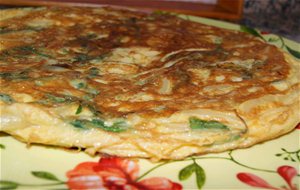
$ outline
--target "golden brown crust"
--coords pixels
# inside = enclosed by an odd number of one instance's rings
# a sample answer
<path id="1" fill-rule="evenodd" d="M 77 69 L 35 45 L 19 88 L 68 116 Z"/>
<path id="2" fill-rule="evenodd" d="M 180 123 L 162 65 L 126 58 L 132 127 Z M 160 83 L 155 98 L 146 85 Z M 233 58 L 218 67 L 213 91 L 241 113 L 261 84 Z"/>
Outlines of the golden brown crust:
<path id="1" fill-rule="evenodd" d="M 278 49 L 244 33 L 222 29 L 185 20 L 166 14 L 151 14 L 108 8 L 97 9 L 81 8 L 52 8 L 9 10 L 3 11 L 7 16 L 0 21 L 1 48 L 0 53 L 1 96 L 3 109 L 2 120 L 12 117 L 20 119 L 4 123 L 2 130 L 26 141 L 70 147 L 74 146 L 86 148 L 91 152 L 96 151 L 123 156 L 154 157 L 158 159 L 178 159 L 193 154 L 222 151 L 239 147 L 246 147 L 261 141 L 276 137 L 291 130 L 300 121 L 297 112 L 299 101 L 299 77 L 296 72 L 298 64 Z M 188 126 L 194 116 L 200 119 L 217 121 L 230 126 L 230 131 L 207 132 L 194 131 Z M 116 126 L 110 122 L 119 122 L 120 118 L 131 126 L 129 131 L 114 134 L 108 126 Z M 95 125 L 92 119 L 100 119 L 107 123 L 99 124 L 103 128 L 86 131 L 80 131 L 73 126 L 80 128 L 84 125 Z M 31 113 L 39 113 L 50 120 L 43 122 Z M 50 127 L 55 136 L 48 135 Z M 105 142 L 96 140 L 105 136 Z M 75 138 L 64 139 L 67 134 Z M 271 113 L 270 120 L 263 120 Z M 282 103 L 289 99 L 289 103 Z M 36 129 L 36 125 L 42 126 Z"/>

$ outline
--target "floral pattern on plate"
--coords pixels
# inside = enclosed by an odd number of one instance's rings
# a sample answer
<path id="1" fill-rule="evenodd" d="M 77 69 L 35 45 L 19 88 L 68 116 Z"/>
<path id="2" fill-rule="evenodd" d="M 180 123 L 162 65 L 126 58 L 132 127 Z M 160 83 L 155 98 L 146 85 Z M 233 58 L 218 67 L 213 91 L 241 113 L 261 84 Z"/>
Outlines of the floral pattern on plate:
<path id="1" fill-rule="evenodd" d="M 267 182 L 263 179 L 253 174 L 249 173 L 239 173 L 237 174 L 237 178 L 241 181 L 251 186 L 256 187 L 269 189 L 278 190 L 282 189 L 283 190 L 297 190 L 296 184 L 293 184 L 293 180 L 297 175 L 297 171 L 294 167 L 286 166 L 280 166 L 277 170 L 277 172 L 286 182 L 288 186 L 289 187 L 284 186 L 281 188 L 277 188 L 272 186 Z"/>
<path id="2" fill-rule="evenodd" d="M 156 177 L 140 180 L 139 181 L 138 175 L 139 171 L 139 167 L 138 162 L 133 160 L 114 157 L 104 157 L 99 160 L 99 162 L 84 162 L 79 164 L 72 170 L 67 172 L 68 179 L 67 184 L 70 189 L 114 189 L 135 190 L 139 189 L 158 190 L 178 190 L 183 189 L 181 185 L 163 177 Z"/>

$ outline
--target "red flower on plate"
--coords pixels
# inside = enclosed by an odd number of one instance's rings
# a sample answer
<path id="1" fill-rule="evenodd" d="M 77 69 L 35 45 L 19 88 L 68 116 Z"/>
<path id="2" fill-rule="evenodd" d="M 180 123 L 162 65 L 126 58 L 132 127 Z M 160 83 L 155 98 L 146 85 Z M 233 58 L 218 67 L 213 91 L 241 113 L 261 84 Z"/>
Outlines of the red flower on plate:
<path id="1" fill-rule="evenodd" d="M 141 189 L 146 190 L 178 190 L 183 189 L 181 185 L 163 177 L 155 177 L 142 180 L 138 182 L 139 167 L 136 161 L 114 157 L 109 157 L 107 158 L 102 158 L 97 162 L 84 162 L 77 165 L 74 169 L 67 172 L 68 179 L 67 184 L 70 189 L 90 189 L 113 190 L 137 190 Z"/>
<path id="2" fill-rule="evenodd" d="M 296 185 L 292 183 L 293 178 L 296 176 L 297 176 L 297 172 L 295 168 L 290 166 L 281 166 L 277 169 L 277 173 L 285 180 L 288 185 L 288 187 L 277 188 L 271 185 L 263 179 L 253 174 L 247 173 L 239 173 L 237 174 L 237 178 L 244 183 L 245 183 L 251 186 L 256 187 L 268 189 L 279 190 L 296 190 L 298 189 Z"/>
<path id="3" fill-rule="evenodd" d="M 260 33 L 263 35 L 272 34 L 270 32 L 266 31 L 261 31 Z"/>

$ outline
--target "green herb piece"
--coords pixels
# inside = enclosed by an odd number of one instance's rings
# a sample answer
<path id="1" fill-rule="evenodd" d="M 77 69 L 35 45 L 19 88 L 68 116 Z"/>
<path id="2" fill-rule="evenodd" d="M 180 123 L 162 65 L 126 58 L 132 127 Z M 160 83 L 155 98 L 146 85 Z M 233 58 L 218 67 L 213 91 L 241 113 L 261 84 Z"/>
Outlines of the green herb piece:
<path id="1" fill-rule="evenodd" d="M 104 121 L 99 119 L 93 119 L 91 122 L 92 124 L 98 127 L 100 127 L 100 128 L 105 126 Z"/>
<path id="2" fill-rule="evenodd" d="M 8 104 L 10 104 L 16 101 L 10 96 L 10 95 L 2 93 L 0 93 L 0 100 Z"/>
<path id="3" fill-rule="evenodd" d="M 83 108 L 81 104 L 80 103 L 75 113 L 76 115 L 81 113 Z"/>
<path id="4" fill-rule="evenodd" d="M 60 181 L 56 176 L 51 173 L 43 171 L 32 171 L 31 174 L 36 177 L 43 179 L 55 181 Z"/>
<path id="5" fill-rule="evenodd" d="M 5 145 L 1 144 L 0 145 L 0 149 L 5 149 Z"/>
<path id="6" fill-rule="evenodd" d="M 106 53 L 96 56 L 90 58 L 90 63 L 95 64 L 99 63 L 100 62 L 105 58 L 111 54 L 112 53 Z"/>
<path id="7" fill-rule="evenodd" d="M 71 96 L 64 95 L 63 97 L 54 95 L 52 94 L 46 93 L 48 94 L 45 94 L 46 97 L 48 101 L 50 101 L 56 103 L 69 103 L 77 101 L 75 100 L 77 99 Z"/>
<path id="8" fill-rule="evenodd" d="M 0 74 L 0 78 L 8 80 L 24 80 L 29 79 L 28 74 L 28 72 L 26 71 L 23 71 L 19 72 L 1 72 Z"/>
<path id="9" fill-rule="evenodd" d="M 44 57 L 50 58 L 52 56 L 39 52 L 35 47 L 29 46 L 19 46 L 21 47 L 17 47 L 13 49 L 19 51 L 26 53 L 30 53 L 38 55 Z"/>
<path id="10" fill-rule="evenodd" d="M 88 55 L 84 54 L 80 54 L 78 55 L 74 58 L 74 62 L 85 62 L 91 59 Z"/>
<path id="11" fill-rule="evenodd" d="M 27 45 L 29 46 L 20 46 L 8 49 L 2 52 L 1 51 L 0 57 L 4 57 L 11 56 L 19 58 L 25 58 L 29 55 L 32 54 L 39 55 L 41 57 L 51 58 L 52 56 L 45 54 L 41 52 L 37 49 L 34 47 Z"/>
<path id="12" fill-rule="evenodd" d="M 96 89 L 91 87 L 88 87 L 86 90 L 87 92 L 93 95 L 98 95 L 100 93 L 99 90 Z"/>
<path id="13" fill-rule="evenodd" d="M 71 86 L 72 86 L 77 89 L 79 89 L 86 88 L 87 84 L 85 80 L 79 79 L 75 79 L 70 81 Z"/>
<path id="14" fill-rule="evenodd" d="M 94 126 L 102 129 L 106 131 L 117 132 L 121 132 L 126 130 L 127 126 L 125 122 L 123 121 L 115 122 L 113 125 L 109 126 L 105 125 L 103 121 L 98 119 L 93 119 L 91 122 Z"/>
<path id="15" fill-rule="evenodd" d="M 85 88 L 86 84 L 82 82 L 80 82 L 76 84 L 76 88 L 78 89 Z"/>
<path id="16" fill-rule="evenodd" d="M 92 98 L 88 100 L 83 100 L 77 97 L 68 95 L 55 95 L 48 93 L 44 95 L 46 99 L 37 101 L 36 103 L 38 103 L 48 105 L 51 103 L 77 103 L 81 105 L 83 107 L 85 107 L 91 111 L 94 115 L 95 116 L 99 116 L 101 113 L 92 102 L 88 101 L 91 100 L 92 100 Z M 75 112 L 80 111 L 80 108 L 79 108 Z"/>
<path id="17" fill-rule="evenodd" d="M 85 105 L 94 115 L 95 116 L 99 116 L 101 113 L 94 105 L 87 103 L 82 104 Z"/>
<path id="18" fill-rule="evenodd" d="M 189 122 L 191 130 L 192 129 L 214 129 L 225 130 L 229 130 L 229 128 L 225 125 L 217 121 L 212 120 L 210 121 L 202 120 L 195 117 L 191 117 L 190 119 L 189 117 Z"/>
<path id="19" fill-rule="evenodd" d="M 66 101 L 66 99 L 62 97 L 55 96 L 51 94 L 46 94 L 47 98 L 51 101 L 57 103 L 62 103 Z"/>
<path id="20" fill-rule="evenodd" d="M 29 52 L 33 52 L 37 50 L 33 47 L 31 46 L 20 46 L 18 47 L 12 48 L 15 50 L 24 51 Z"/>
<path id="21" fill-rule="evenodd" d="M 69 124 L 72 124 L 74 127 L 83 129 L 87 129 L 91 127 L 94 128 L 99 128 L 106 131 L 115 132 L 120 132 L 125 131 L 128 127 L 125 121 L 118 121 L 109 126 L 105 124 L 105 123 L 103 120 L 99 119 L 86 120 L 85 120 L 78 119 L 73 121 Z"/>
<path id="22" fill-rule="evenodd" d="M 98 76 L 99 74 L 99 69 L 95 67 L 93 67 L 89 69 L 88 72 L 90 78 L 93 78 Z"/>
<path id="23" fill-rule="evenodd" d="M 70 81 L 70 85 L 77 89 L 80 89 L 90 94 L 94 95 L 98 95 L 100 92 L 96 89 L 90 86 L 88 86 L 87 82 L 85 80 L 81 79 L 75 79 Z M 90 97 L 93 98 L 94 98 L 94 96 Z"/>
<path id="24" fill-rule="evenodd" d="M 86 124 L 86 120 L 75 120 L 71 122 L 70 123 L 70 124 L 77 128 L 84 129 L 86 129 L 85 124 Z"/>

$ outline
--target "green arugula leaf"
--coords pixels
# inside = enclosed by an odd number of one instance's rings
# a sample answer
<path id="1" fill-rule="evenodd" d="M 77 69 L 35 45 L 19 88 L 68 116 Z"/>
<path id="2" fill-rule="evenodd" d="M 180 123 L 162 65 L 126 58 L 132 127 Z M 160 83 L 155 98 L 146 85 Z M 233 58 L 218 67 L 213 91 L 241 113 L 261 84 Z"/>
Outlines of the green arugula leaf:
<path id="1" fill-rule="evenodd" d="M 290 54 L 299 59 L 300 59 L 300 52 L 295 50 L 291 49 L 289 46 L 285 45 L 286 48 Z"/>
<path id="2" fill-rule="evenodd" d="M 202 120 L 195 117 L 191 117 L 190 119 L 189 117 L 189 122 L 191 130 L 192 129 L 216 129 L 225 130 L 229 130 L 229 128 L 225 125 L 217 121 L 212 120 L 210 121 Z"/>
<path id="3" fill-rule="evenodd" d="M 5 145 L 1 144 L 0 145 L 0 149 L 5 149 Z"/>
<path id="4" fill-rule="evenodd" d="M 95 128 L 99 128 L 106 131 L 115 132 L 121 132 L 127 130 L 128 126 L 126 122 L 124 121 L 118 121 L 114 123 L 110 126 L 106 125 L 104 121 L 100 119 L 92 119 L 91 121 L 82 119 L 78 119 L 71 122 L 69 123 L 72 125 L 77 128 L 84 129 Z"/>
<path id="5" fill-rule="evenodd" d="M 81 105 L 83 107 L 85 107 L 91 111 L 94 115 L 95 116 L 99 116 L 101 113 L 101 111 L 97 110 L 97 107 L 91 102 L 94 95 L 93 96 L 83 97 L 85 100 L 83 100 L 79 98 L 74 96 L 57 94 L 46 93 L 44 96 L 45 99 L 44 99 L 37 101 L 37 103 L 44 104 L 49 105 L 47 104 L 54 103 L 77 103 Z"/>
<path id="6" fill-rule="evenodd" d="M 245 32 L 260 38 L 264 40 L 265 42 L 265 40 L 260 34 L 258 31 L 252 28 L 242 25 L 241 24 L 240 29 L 241 31 Z"/>
<path id="7" fill-rule="evenodd" d="M 86 92 L 92 95 L 98 95 L 100 93 L 97 89 L 90 85 L 88 85 L 87 81 L 83 79 L 74 79 L 69 81 L 70 85 L 76 89 L 78 89 Z"/>
<path id="8" fill-rule="evenodd" d="M 36 177 L 39 178 L 49 180 L 56 181 L 60 181 L 56 176 L 51 173 L 43 171 L 32 171 L 31 174 Z"/>
<path id="9" fill-rule="evenodd" d="M 192 164 L 187 166 L 181 170 L 180 169 L 179 175 L 179 179 L 180 181 L 188 179 L 193 173 L 194 171 L 195 173 L 195 165 L 194 163 Z"/>
<path id="10" fill-rule="evenodd" d="M 66 98 L 53 95 L 48 93 L 47 95 L 46 93 L 46 96 L 51 102 L 60 103 L 66 102 Z"/>
<path id="11" fill-rule="evenodd" d="M 110 55 L 110 53 L 106 53 L 99 55 L 95 56 L 91 56 L 87 54 L 81 54 L 83 53 L 79 54 L 75 57 L 73 58 L 73 62 L 77 62 L 83 64 L 87 62 L 96 63 L 100 62 L 109 55 Z"/>
<path id="12" fill-rule="evenodd" d="M 74 62 L 85 62 L 91 59 L 88 55 L 84 54 L 79 54 L 74 58 Z"/>
<path id="13" fill-rule="evenodd" d="M 88 129 L 85 127 L 86 121 L 87 120 L 75 120 L 71 122 L 70 123 L 70 124 L 77 128 L 84 129 Z"/>
<path id="14" fill-rule="evenodd" d="M 100 111 L 96 108 L 97 107 L 88 103 L 83 102 L 84 104 L 83 105 L 87 107 L 94 115 L 94 116 L 98 116 L 103 113 L 100 112 L 102 111 Z"/>
<path id="15" fill-rule="evenodd" d="M 105 126 L 104 121 L 99 119 L 94 119 L 90 122 L 97 127 L 101 127 L 100 128 Z"/>
<path id="16" fill-rule="evenodd" d="M 1 72 L 0 74 L 0 78 L 8 80 L 24 80 L 29 79 L 28 74 L 28 72 L 26 71 L 23 71 L 19 72 Z"/>
<path id="17" fill-rule="evenodd" d="M 18 52 L 22 54 L 33 54 L 38 55 L 42 57 L 51 58 L 52 56 L 45 54 L 41 52 L 34 47 L 30 46 L 18 46 L 20 47 L 15 47 L 11 49 L 7 50 L 10 51 L 10 54 L 16 54 L 14 53 Z"/>
<path id="18" fill-rule="evenodd" d="M 10 104 L 16 101 L 10 96 L 10 95 L 2 93 L 0 93 L 0 100 L 8 104 Z"/>
<path id="19" fill-rule="evenodd" d="M 19 185 L 18 183 L 11 181 L 0 180 L 0 189 L 2 190 L 6 190 L 17 189 Z"/>
<path id="20" fill-rule="evenodd" d="M 81 113 L 83 108 L 81 104 L 80 103 L 75 113 L 76 115 Z"/>
<path id="21" fill-rule="evenodd" d="M 94 67 L 93 67 L 89 69 L 88 72 L 90 78 L 93 78 L 98 76 L 100 71 L 99 70 L 98 68 Z"/>
<path id="22" fill-rule="evenodd" d="M 115 132 L 121 132 L 126 130 L 127 126 L 127 124 L 123 121 L 119 121 L 112 124 L 114 125 L 109 126 L 105 125 L 105 123 L 101 120 L 97 119 L 93 119 L 91 122 L 94 126 L 102 129 L 106 131 Z"/>
<path id="23" fill-rule="evenodd" d="M 70 82 L 69 82 L 71 86 L 77 89 L 82 89 L 87 87 L 87 82 L 85 80 L 81 79 L 72 79 L 74 80 L 70 80 Z"/>
<path id="24" fill-rule="evenodd" d="M 48 99 L 45 101 L 49 101 L 55 103 L 69 103 L 78 101 L 76 97 L 65 95 L 56 95 L 48 93 L 46 93 L 45 96 Z"/>

